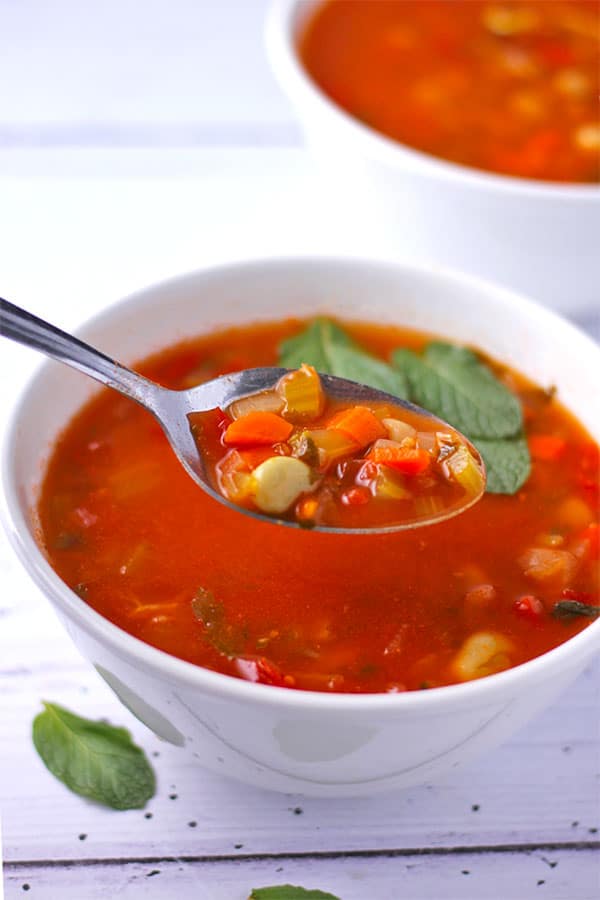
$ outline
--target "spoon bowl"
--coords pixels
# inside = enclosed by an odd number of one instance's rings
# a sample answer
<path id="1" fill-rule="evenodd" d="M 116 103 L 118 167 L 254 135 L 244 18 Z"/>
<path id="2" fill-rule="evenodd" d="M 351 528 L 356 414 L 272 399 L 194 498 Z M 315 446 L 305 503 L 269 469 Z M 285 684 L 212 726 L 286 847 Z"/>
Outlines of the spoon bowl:
<path id="1" fill-rule="evenodd" d="M 192 433 L 189 416 L 194 413 L 207 412 L 216 408 L 227 409 L 236 401 L 273 389 L 289 369 L 275 367 L 261 367 L 224 375 L 186 390 L 167 389 L 124 366 L 82 341 L 0 297 L 1 334 L 75 368 L 142 405 L 157 419 L 177 457 L 189 475 L 199 486 L 222 504 L 257 519 L 296 528 L 306 527 L 298 522 L 265 514 L 233 503 L 213 487 L 208 474 L 205 459 Z M 475 493 L 465 493 L 461 501 L 417 518 L 407 518 L 389 525 L 368 527 L 336 527 L 324 524 L 315 525 L 312 530 L 339 533 L 368 534 L 401 531 L 438 523 L 460 514 L 479 501 L 485 490 L 485 468 L 480 455 L 472 443 L 453 427 L 428 411 L 405 400 L 362 384 L 327 374 L 319 374 L 327 398 L 355 405 L 387 404 L 431 420 L 439 431 L 450 431 L 466 446 L 477 461 L 482 471 L 481 489 Z"/>

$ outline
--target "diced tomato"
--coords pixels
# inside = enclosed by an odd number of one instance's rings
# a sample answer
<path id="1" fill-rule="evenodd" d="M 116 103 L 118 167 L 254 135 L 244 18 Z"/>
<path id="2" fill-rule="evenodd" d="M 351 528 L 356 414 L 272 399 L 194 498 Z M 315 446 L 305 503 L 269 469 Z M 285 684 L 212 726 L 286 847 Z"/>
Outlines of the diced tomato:
<path id="1" fill-rule="evenodd" d="M 552 67 L 559 67 L 568 66 L 575 62 L 575 57 L 571 48 L 563 41 L 557 41 L 545 40 L 538 45 L 537 51 L 539 56 L 544 62 Z"/>
<path id="2" fill-rule="evenodd" d="M 541 622 L 545 614 L 545 608 L 541 600 L 533 595 L 523 595 L 515 601 L 514 608 L 515 612 L 521 617 L 537 623 Z"/>
<path id="3" fill-rule="evenodd" d="M 265 657 L 237 657 L 235 660 L 235 667 L 238 673 L 242 678 L 251 682 L 279 686 L 290 686 L 286 678 L 276 665 Z"/>
<path id="4" fill-rule="evenodd" d="M 367 504 L 371 498 L 371 494 L 367 489 L 360 487 L 355 487 L 344 491 L 341 497 L 342 503 L 347 506 L 361 506 Z"/>
<path id="5" fill-rule="evenodd" d="M 534 459 L 547 462 L 554 462 L 558 461 L 565 451 L 567 444 L 566 440 L 561 437 L 553 435 L 532 435 L 528 441 L 531 454 Z"/>
<path id="6" fill-rule="evenodd" d="M 596 560 L 600 558 L 600 525 L 597 523 L 592 523 L 585 528 L 579 537 L 582 540 L 588 544 L 588 548 L 587 555 L 592 559 Z"/>

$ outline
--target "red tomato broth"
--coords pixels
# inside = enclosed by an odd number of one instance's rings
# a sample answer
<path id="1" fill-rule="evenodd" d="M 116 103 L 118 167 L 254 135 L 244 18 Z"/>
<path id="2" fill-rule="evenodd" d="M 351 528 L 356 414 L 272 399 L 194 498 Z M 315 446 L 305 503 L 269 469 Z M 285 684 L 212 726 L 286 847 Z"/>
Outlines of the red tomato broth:
<path id="1" fill-rule="evenodd" d="M 299 48 L 303 64 L 317 85 L 337 104 L 364 123 L 391 138 L 432 155 L 464 165 L 508 175 L 559 182 L 600 182 L 600 119 L 598 101 L 600 86 L 600 7 L 592 0 L 509 0 L 503 3 L 486 0 L 327 0 L 319 6 L 306 27 Z"/>
<path id="2" fill-rule="evenodd" d="M 466 638 L 478 631 L 496 631 L 511 641 L 511 666 L 542 654 L 584 628 L 591 619 L 556 620 L 549 612 L 564 590 L 593 604 L 598 594 L 597 536 L 589 527 L 598 516 L 598 447 L 556 399 L 512 370 L 496 369 L 523 401 L 528 434 L 562 436 L 566 442 L 559 461 L 534 460 L 531 477 L 516 496 L 488 495 L 455 520 L 415 531 L 389 535 L 351 536 L 292 530 L 250 519 L 216 502 L 196 486 L 180 466 L 155 420 L 137 405 L 105 390 L 86 405 L 61 434 L 49 462 L 39 505 L 42 543 L 58 575 L 104 616 L 140 639 L 190 662 L 236 676 L 303 689 L 366 692 L 413 689 L 458 681 L 450 662 Z M 290 321 L 230 329 L 173 347 L 143 362 L 137 369 L 169 387 L 179 387 L 220 374 L 232 361 L 247 366 L 276 364 L 278 342 L 303 328 L 302 323 Z M 578 548 L 583 560 L 568 583 L 539 584 L 524 576 L 520 557 L 553 533 L 564 539 L 563 547 Z M 386 358 L 399 344 L 419 349 L 429 337 L 398 329 L 352 324 L 345 327 L 362 345 Z M 210 612 L 201 623 L 195 614 L 192 601 L 199 596 Z M 531 594 L 544 605 L 543 616 L 532 615 L 538 604 L 522 601 Z"/>

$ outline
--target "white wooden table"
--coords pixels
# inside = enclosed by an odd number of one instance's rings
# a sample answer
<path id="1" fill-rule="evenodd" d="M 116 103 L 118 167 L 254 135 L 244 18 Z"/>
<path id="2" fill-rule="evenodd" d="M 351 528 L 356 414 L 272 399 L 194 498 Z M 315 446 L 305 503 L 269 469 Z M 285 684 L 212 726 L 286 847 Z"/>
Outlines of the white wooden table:
<path id="1" fill-rule="evenodd" d="M 121 706 L 89 666 L 81 660 L 44 600 L 0 538 L 0 796 L 6 897 L 42 900 L 93 900 L 106 897 L 196 900 L 244 900 L 253 886 L 289 882 L 330 891 L 344 900 L 591 900 L 600 894 L 600 664 L 592 665 L 554 706 L 504 746 L 445 782 L 392 795 L 351 801 L 324 801 L 266 793 L 203 773 L 173 747 L 162 744 Z M 271 82 L 261 54 L 259 29 L 265 0 L 206 2 L 149 0 L 142 23 L 135 0 L 109 0 L 92 8 L 67 0 L 0 0 L 0 84 L 20 85 L 0 94 L 0 269 L 2 294 L 69 329 L 125 293 L 167 276 L 222 260 L 264 254 L 378 252 L 378 236 L 344 228 L 323 205 L 324 187 L 301 145 L 289 111 Z M 29 730 L 42 698 L 62 703 L 80 713 L 126 725 L 149 754 L 158 774 L 158 792 L 145 811 L 106 811 L 71 794 L 47 772 L 33 750 Z M 39 362 L 32 353 L 4 341 L 0 347 L 0 431 L 4 428 L 13 392 Z M 578 321 L 598 336 L 598 310 L 588 310 Z"/>

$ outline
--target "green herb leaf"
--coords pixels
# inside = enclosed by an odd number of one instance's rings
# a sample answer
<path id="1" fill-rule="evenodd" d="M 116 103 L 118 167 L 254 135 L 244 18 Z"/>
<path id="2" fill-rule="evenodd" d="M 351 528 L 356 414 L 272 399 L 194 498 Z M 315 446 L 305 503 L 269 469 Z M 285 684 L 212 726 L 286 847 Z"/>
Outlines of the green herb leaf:
<path id="1" fill-rule="evenodd" d="M 287 884 L 284 885 L 253 889 L 248 900 L 338 900 L 340 899 L 330 893 L 317 890 L 310 890 L 303 888 Z"/>
<path id="2" fill-rule="evenodd" d="M 56 704 L 44 702 L 44 711 L 37 715 L 33 723 L 33 742 L 45 766 L 73 792 L 118 810 L 142 808 L 155 792 L 155 775 L 143 751 L 133 743 L 129 732 L 124 728 L 80 717 Z"/>
<path id="3" fill-rule="evenodd" d="M 483 456 L 487 472 L 487 491 L 492 493 L 515 494 L 529 477 L 531 465 L 528 447 L 522 432 L 522 415 L 519 401 L 469 349 L 439 342 L 435 342 L 428 345 L 422 358 L 406 348 L 393 353 L 393 361 L 405 374 L 409 382 L 413 401 L 448 422 L 471 439 Z"/>
<path id="4" fill-rule="evenodd" d="M 304 363 L 314 366 L 317 371 L 355 381 L 392 394 L 397 397 L 406 398 L 408 394 L 408 384 L 404 375 L 383 361 L 379 360 L 360 348 L 338 325 L 327 319 L 316 319 L 301 333 L 283 342 L 280 347 L 279 358 L 280 365 L 293 369 L 298 368 Z"/>
<path id="5" fill-rule="evenodd" d="M 512 439 L 500 440 L 489 440 L 481 438 L 472 438 L 468 435 L 482 455 L 486 467 L 487 479 L 486 490 L 491 493 L 508 494 L 515 494 L 528 479 L 531 468 L 530 456 L 526 440 L 521 436 Z"/>
<path id="6" fill-rule="evenodd" d="M 553 610 L 553 614 L 556 618 L 563 619 L 569 619 L 575 616 L 581 616 L 591 618 L 595 618 L 600 616 L 600 606 L 594 606 L 583 603 L 579 601 L 571 600 L 563 600 L 554 604 Z"/>
<path id="7" fill-rule="evenodd" d="M 508 438 L 516 436 L 522 430 L 522 415 L 519 401 L 469 349 L 439 342 L 435 342 L 428 345 L 422 358 L 407 349 L 396 350 L 393 356 L 393 363 L 407 376 L 415 402 L 434 413 L 471 438 Z"/>

